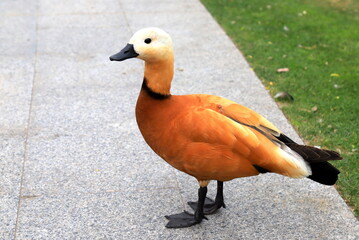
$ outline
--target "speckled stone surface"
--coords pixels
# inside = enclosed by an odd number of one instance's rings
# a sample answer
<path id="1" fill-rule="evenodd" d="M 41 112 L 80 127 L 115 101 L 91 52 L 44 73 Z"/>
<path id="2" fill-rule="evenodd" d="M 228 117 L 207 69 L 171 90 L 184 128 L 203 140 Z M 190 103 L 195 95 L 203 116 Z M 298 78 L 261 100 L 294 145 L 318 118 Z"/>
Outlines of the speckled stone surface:
<path id="1" fill-rule="evenodd" d="M 359 239 L 359 224 L 334 187 L 323 186 L 306 179 L 296 180 L 272 174 L 234 180 L 224 185 L 226 207 L 200 224 L 186 229 L 166 229 L 164 216 L 186 210 L 191 211 L 185 202 L 196 200 L 198 184 L 195 179 L 172 168 L 153 153 L 143 140 L 136 124 L 134 110 L 143 75 L 143 62 L 136 60 L 121 62 L 109 62 L 108 57 L 122 49 L 135 31 L 143 27 L 156 26 L 165 29 L 173 38 L 176 57 L 175 76 L 172 87 L 173 94 L 205 93 L 219 95 L 241 103 L 263 114 L 288 135 L 300 142 L 299 137 L 270 97 L 241 54 L 198 0 L 113 0 L 97 1 L 1 0 L 0 5 L 0 212 L 0 239 L 210 239 Z M 209 185 L 209 196 L 215 197 L 215 182 Z"/>

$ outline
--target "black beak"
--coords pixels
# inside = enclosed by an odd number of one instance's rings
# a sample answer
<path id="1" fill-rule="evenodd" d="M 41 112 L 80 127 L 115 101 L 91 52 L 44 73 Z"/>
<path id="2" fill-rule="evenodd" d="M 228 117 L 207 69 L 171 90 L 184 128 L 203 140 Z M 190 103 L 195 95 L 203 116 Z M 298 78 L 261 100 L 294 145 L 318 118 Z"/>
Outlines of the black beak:
<path id="1" fill-rule="evenodd" d="M 112 61 L 122 61 L 131 58 L 137 57 L 139 54 L 135 52 L 133 45 L 134 44 L 127 44 L 120 52 L 109 57 L 111 58 L 108 58 Z"/>

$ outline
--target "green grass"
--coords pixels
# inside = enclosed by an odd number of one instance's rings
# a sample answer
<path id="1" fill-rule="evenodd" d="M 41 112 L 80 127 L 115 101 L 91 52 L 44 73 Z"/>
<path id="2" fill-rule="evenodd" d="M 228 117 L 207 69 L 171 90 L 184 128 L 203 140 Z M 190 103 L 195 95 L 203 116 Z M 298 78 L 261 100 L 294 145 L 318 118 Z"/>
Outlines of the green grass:
<path id="1" fill-rule="evenodd" d="M 288 1 L 278 0 L 267 1 L 263 0 L 201 0 L 204 4 L 246 57 L 256 73 L 273 95 L 281 91 L 289 92 L 294 98 L 294 102 L 278 103 L 281 108 L 307 144 L 319 146 L 338 151 L 342 154 L 345 160 L 331 162 L 341 170 L 340 178 L 337 184 L 337 188 L 358 216 L 359 196 L 358 192 L 359 186 L 359 158 L 358 154 L 359 142 L 359 29 L 359 1 L 292 0 Z M 277 68 L 289 68 L 289 72 L 277 73 Z"/>

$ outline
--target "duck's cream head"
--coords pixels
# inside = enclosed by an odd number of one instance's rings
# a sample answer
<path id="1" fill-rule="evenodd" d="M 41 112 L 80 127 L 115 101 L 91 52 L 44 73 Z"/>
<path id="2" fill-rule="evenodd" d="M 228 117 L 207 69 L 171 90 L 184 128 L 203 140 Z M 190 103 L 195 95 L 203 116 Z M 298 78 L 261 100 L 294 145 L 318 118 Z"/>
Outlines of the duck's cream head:
<path id="1" fill-rule="evenodd" d="M 121 61 L 132 58 L 138 58 L 145 61 L 145 78 L 147 86 L 153 91 L 162 94 L 170 94 L 170 87 L 173 74 L 173 68 L 174 58 L 172 40 L 169 34 L 158 28 L 151 27 L 149 28 L 142 29 L 136 32 L 129 41 L 127 45 L 118 53 L 111 56 L 110 61 Z"/>
<path id="2" fill-rule="evenodd" d="M 163 61 L 173 56 L 172 40 L 170 36 L 164 31 L 158 28 L 146 28 L 140 30 L 135 33 L 129 41 L 125 48 L 118 53 L 111 56 L 110 59 L 112 61 L 123 61 L 123 60 L 136 57 L 143 60 L 147 62 Z"/>

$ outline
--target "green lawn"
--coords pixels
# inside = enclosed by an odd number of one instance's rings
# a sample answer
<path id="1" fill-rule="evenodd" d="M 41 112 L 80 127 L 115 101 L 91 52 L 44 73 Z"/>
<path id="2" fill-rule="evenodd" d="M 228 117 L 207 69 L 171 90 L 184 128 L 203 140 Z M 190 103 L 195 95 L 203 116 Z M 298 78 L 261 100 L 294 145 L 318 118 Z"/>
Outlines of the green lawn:
<path id="1" fill-rule="evenodd" d="M 315 145 L 339 151 L 345 160 L 331 162 L 341 170 L 340 179 L 337 184 L 337 188 L 358 216 L 359 196 L 358 192 L 359 186 L 359 157 L 358 153 L 359 141 L 359 1 L 309 0 L 292 0 L 288 1 L 278 0 L 267 1 L 263 0 L 201 0 L 204 4 L 246 57 L 256 73 L 273 96 L 277 93 L 283 91 L 290 93 L 294 98 L 294 102 L 277 102 L 281 108 L 307 144 Z M 277 68 L 289 68 L 289 72 L 277 73 Z"/>

